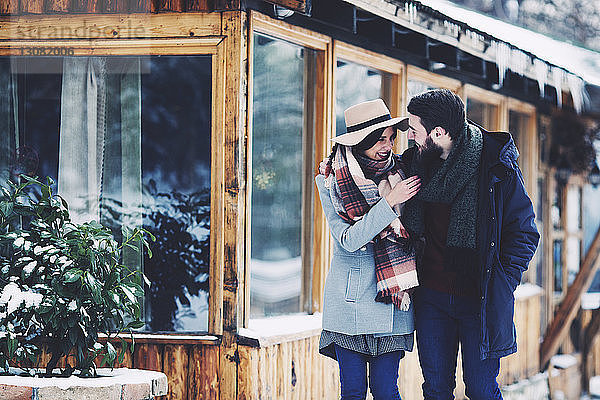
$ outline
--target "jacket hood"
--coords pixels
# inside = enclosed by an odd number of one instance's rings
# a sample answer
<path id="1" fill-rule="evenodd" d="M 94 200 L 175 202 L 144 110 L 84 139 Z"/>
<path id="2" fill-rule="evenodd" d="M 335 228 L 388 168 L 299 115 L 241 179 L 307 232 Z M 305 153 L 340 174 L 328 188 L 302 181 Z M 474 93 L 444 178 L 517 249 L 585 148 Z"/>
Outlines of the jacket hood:
<path id="1" fill-rule="evenodd" d="M 515 170 L 517 167 L 517 160 L 519 156 L 519 153 L 511 134 L 507 132 L 491 132 L 484 129 L 478 125 L 470 121 L 468 122 L 473 125 L 474 125 L 480 129 L 484 136 L 484 153 L 483 155 L 486 159 L 487 163 L 491 168 L 499 164 L 510 170 Z"/>

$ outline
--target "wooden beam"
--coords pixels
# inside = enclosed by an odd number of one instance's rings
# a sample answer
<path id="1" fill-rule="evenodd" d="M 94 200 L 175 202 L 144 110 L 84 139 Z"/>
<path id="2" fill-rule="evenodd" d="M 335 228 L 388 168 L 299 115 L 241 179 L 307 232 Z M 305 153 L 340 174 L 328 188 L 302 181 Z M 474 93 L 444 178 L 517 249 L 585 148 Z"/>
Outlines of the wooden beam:
<path id="1" fill-rule="evenodd" d="M 187 10 L 185 11 L 205 12 L 209 12 L 213 10 L 214 8 L 211 0 L 188 0 L 187 6 Z"/>
<path id="2" fill-rule="evenodd" d="M 241 10 L 242 8 L 242 1 L 240 0 L 214 0 L 214 11 L 230 11 Z"/>
<path id="3" fill-rule="evenodd" d="M 71 1 L 69 0 L 47 0 L 46 3 L 46 11 L 48 11 L 54 13 L 65 13 L 70 11 L 71 7 Z"/>
<path id="4" fill-rule="evenodd" d="M 169 11 L 174 12 L 183 12 L 185 9 L 185 1 L 183 0 L 158 0 L 158 11 L 163 12 Z"/>
<path id="5" fill-rule="evenodd" d="M 44 11 L 44 1 L 42 0 L 21 0 L 21 12 L 29 14 L 42 14 Z"/>
<path id="6" fill-rule="evenodd" d="M 73 0 L 71 3 L 70 10 L 68 11 L 79 13 L 98 13 L 102 12 L 101 6 L 101 2 L 97 0 Z"/>
<path id="7" fill-rule="evenodd" d="M 301 13 L 305 14 L 310 16 L 311 11 L 312 1 L 310 0 L 267 0 L 267 1 L 276 5 L 282 6 L 288 9 Z"/>
<path id="8" fill-rule="evenodd" d="M 0 0 L 0 15 L 6 15 L 17 14 L 19 10 L 19 1 L 17 0 Z"/>
<path id="9" fill-rule="evenodd" d="M 588 324 L 583 334 L 582 353 L 582 387 L 586 388 L 588 385 L 590 376 L 589 375 L 590 371 L 588 367 L 588 361 L 590 354 L 589 354 L 591 350 L 600 329 L 600 309 L 596 309 L 592 311 L 592 315 L 591 320 Z"/>
<path id="10" fill-rule="evenodd" d="M 561 343 L 568 333 L 570 326 L 578 311 L 581 303 L 581 295 L 586 292 L 591 284 L 596 272 L 600 266 L 600 228 L 599 228 L 589 249 L 572 284 L 568 289 L 565 297 L 555 314 L 547 330 L 540 348 L 540 364 L 543 368 L 557 351 Z"/>
<path id="11" fill-rule="evenodd" d="M 92 39 L 157 38 L 162 38 L 216 36 L 221 35 L 221 15 L 217 13 L 188 13 L 168 14 L 137 14 L 71 15 L 31 15 L 15 17 L 8 16 L 0 17 L 0 40 L 23 40 Z M 81 2 L 97 3 L 97 0 L 76 0 Z"/>

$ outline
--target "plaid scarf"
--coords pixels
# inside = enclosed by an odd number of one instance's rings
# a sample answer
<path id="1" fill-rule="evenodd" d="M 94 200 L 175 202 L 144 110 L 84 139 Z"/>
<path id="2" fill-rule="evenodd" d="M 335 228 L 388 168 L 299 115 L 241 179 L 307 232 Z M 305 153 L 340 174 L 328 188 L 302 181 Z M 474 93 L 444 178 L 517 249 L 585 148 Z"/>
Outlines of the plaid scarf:
<path id="1" fill-rule="evenodd" d="M 404 174 L 400 168 L 400 157 L 391 153 L 387 160 L 379 161 L 372 160 L 359 154 L 355 155 L 349 146 L 339 146 L 331 165 L 333 173 L 326 178 L 326 185 L 330 190 L 331 199 L 335 210 L 345 221 L 352 224 L 361 219 L 373 205 L 390 192 L 395 185 L 405 178 Z M 401 221 L 398 217 L 372 240 L 375 254 L 375 271 L 377 283 L 377 294 L 375 301 L 387 303 L 391 302 L 400 309 L 405 311 L 409 309 L 410 303 L 410 297 L 406 290 L 418 286 L 416 268 L 415 251 L 409 240 L 400 236 Z M 393 210 L 401 216 L 402 205 L 396 205 Z"/>

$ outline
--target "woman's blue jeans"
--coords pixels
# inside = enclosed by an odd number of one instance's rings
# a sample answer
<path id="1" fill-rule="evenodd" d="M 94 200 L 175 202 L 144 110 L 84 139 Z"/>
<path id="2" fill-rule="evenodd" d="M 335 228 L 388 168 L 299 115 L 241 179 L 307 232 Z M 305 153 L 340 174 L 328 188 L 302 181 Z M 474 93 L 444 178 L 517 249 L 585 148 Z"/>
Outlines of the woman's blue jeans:
<path id="1" fill-rule="evenodd" d="M 374 400 L 401 400 L 397 386 L 399 362 L 404 355 L 404 351 L 398 351 L 387 353 L 374 357 L 359 353 L 339 346 L 335 343 L 335 349 L 340 371 L 341 393 L 341 400 L 365 400 L 367 392 L 367 362 L 369 365 L 369 387 Z"/>
<path id="2" fill-rule="evenodd" d="M 479 310 L 479 301 L 468 298 L 460 297 L 420 287 L 416 293 L 415 308 L 418 354 L 424 378 L 423 393 L 425 400 L 447 400 L 454 399 L 453 393 L 456 383 L 455 375 L 459 342 L 461 347 L 463 374 L 467 397 L 472 400 L 498 400 L 502 398 L 496 379 L 499 372 L 499 358 L 481 360 L 479 345 L 480 341 Z"/>

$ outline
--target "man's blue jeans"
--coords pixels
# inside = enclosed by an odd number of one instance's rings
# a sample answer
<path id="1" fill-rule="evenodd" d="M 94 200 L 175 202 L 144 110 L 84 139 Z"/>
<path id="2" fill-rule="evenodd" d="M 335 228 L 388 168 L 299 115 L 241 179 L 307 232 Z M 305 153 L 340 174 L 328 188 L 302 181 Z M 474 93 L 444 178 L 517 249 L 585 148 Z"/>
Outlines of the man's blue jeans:
<path id="1" fill-rule="evenodd" d="M 397 386 L 399 362 L 404 354 L 403 350 L 383 354 L 377 357 L 373 357 L 340 347 L 336 344 L 335 349 L 340 371 L 341 393 L 341 400 L 365 400 L 367 391 L 367 361 L 369 364 L 369 386 L 374 400 L 401 400 Z"/>
<path id="2" fill-rule="evenodd" d="M 456 384 L 456 369 L 458 346 L 460 342 L 463 368 L 463 379 L 465 383 L 467 397 L 472 400 L 494 400 L 502 398 L 496 379 L 499 372 L 499 358 L 481 360 L 479 346 L 480 341 L 479 310 L 479 301 L 469 298 L 455 296 L 421 287 L 417 291 L 415 302 L 415 310 L 418 354 L 424 378 L 423 393 L 425 400 L 448 400 L 454 398 L 453 392 Z"/>

